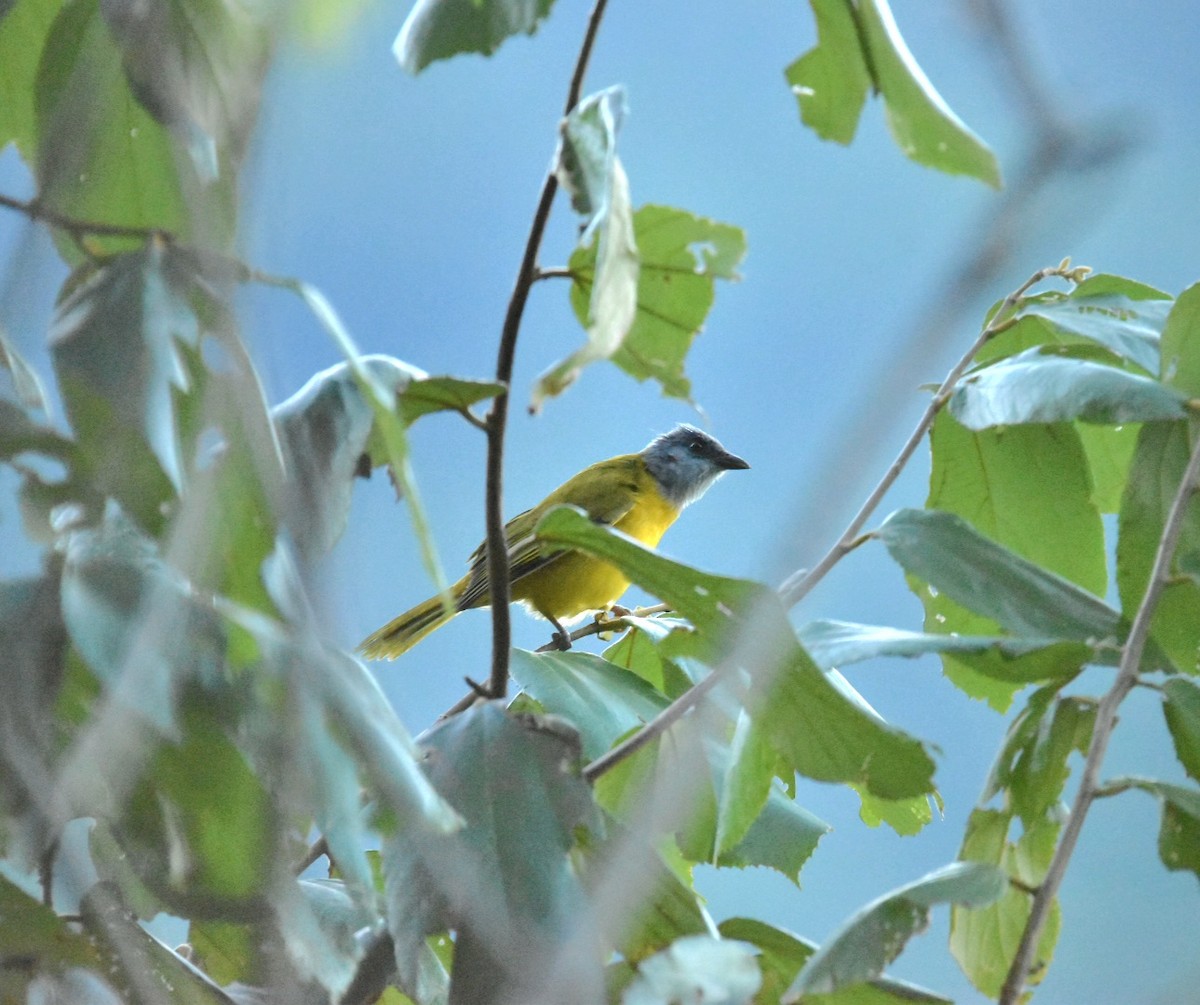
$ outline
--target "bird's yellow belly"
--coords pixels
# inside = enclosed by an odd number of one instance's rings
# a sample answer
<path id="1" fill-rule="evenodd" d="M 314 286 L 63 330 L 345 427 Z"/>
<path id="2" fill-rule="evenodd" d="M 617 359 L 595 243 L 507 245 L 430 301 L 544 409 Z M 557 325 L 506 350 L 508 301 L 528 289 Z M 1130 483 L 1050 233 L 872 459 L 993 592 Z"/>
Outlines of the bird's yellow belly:
<path id="1" fill-rule="evenodd" d="M 629 586 L 629 579 L 611 564 L 579 552 L 571 552 L 513 585 L 513 599 L 525 602 L 534 611 L 567 622 L 585 612 L 606 610 L 616 602 Z M 615 524 L 616 528 L 650 547 L 656 546 L 664 533 L 678 515 L 679 510 L 661 498 L 642 497 L 626 516 Z"/>

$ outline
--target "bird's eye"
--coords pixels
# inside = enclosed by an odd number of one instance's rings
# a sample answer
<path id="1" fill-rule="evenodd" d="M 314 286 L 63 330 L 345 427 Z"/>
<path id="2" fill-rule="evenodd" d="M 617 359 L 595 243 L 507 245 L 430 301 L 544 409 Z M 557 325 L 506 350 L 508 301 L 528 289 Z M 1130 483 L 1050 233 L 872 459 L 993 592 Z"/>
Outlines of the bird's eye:
<path id="1" fill-rule="evenodd" d="M 689 443 L 689 450 L 694 453 L 700 452 L 702 446 L 701 441 L 697 440 L 694 440 Z"/>

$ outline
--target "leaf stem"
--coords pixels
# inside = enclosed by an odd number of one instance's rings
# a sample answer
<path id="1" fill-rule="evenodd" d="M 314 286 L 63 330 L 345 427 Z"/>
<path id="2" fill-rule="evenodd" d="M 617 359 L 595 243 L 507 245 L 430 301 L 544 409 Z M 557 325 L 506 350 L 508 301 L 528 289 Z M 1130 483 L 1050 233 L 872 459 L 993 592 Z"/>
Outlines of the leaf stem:
<path id="1" fill-rule="evenodd" d="M 495 397 L 485 421 L 488 437 L 486 490 L 487 562 L 493 633 L 490 693 L 496 699 L 507 694 L 509 652 L 511 645 L 509 562 L 504 527 L 502 495 L 503 451 L 510 392 L 504 391 Z M 516 345 L 525 306 L 531 289 L 538 276 L 537 257 L 558 185 L 553 166 L 546 174 L 506 312 L 497 353 L 496 380 L 507 387 L 511 384 Z M 595 0 L 568 89 L 564 116 L 578 103 L 584 77 L 607 0 Z"/>
<path id="2" fill-rule="evenodd" d="M 1138 680 L 1140 665 L 1153 615 L 1169 579 L 1170 565 L 1181 534 L 1188 502 L 1197 489 L 1197 480 L 1200 475 L 1200 437 L 1197 437 L 1181 482 L 1172 502 L 1158 546 L 1148 583 L 1124 646 L 1115 681 L 1098 705 L 1092 737 L 1074 804 L 1051 862 L 1031 906 L 1031 910 L 998 1000 L 1001 1005 L 1011 1005 L 1021 999 L 1044 924 L 1064 876 L 1091 804 L 1100 794 L 1108 794 L 1099 784 L 1098 778 L 1110 738 L 1116 724 L 1118 708 Z"/>
<path id="3" fill-rule="evenodd" d="M 1075 281 L 1080 270 L 1072 270 L 1068 258 L 1057 266 L 1040 269 L 1006 297 L 992 319 L 943 380 L 915 428 L 886 472 L 864 502 L 841 536 L 813 568 L 793 573 L 778 589 L 785 607 L 795 606 L 827 575 L 830 570 L 857 546 L 862 529 L 899 476 L 949 398 L 953 390 L 976 356 L 989 341 L 1014 323 L 1013 311 L 1028 290 L 1049 277 L 1057 276 Z"/>

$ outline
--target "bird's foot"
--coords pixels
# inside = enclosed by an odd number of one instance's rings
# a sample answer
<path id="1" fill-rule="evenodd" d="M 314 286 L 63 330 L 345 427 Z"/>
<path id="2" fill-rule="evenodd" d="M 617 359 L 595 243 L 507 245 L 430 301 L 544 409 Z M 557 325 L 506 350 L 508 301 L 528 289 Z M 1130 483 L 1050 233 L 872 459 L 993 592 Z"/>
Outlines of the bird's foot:
<path id="1" fill-rule="evenodd" d="M 572 649 L 572 642 L 570 634 L 557 619 L 552 618 L 550 619 L 556 630 L 552 636 L 551 640 L 554 646 L 560 651 L 566 651 Z"/>

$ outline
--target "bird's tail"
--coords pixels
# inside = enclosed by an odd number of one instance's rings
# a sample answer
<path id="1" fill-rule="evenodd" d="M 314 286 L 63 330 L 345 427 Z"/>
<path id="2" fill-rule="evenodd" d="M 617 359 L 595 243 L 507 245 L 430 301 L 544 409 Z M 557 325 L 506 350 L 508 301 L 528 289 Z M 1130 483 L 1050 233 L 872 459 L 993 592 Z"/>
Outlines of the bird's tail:
<path id="1" fill-rule="evenodd" d="M 459 613 L 452 608 L 448 611 L 439 594 L 397 617 L 367 637 L 358 647 L 358 652 L 368 659 L 394 659 L 406 652 L 427 635 L 439 628 Z"/>

